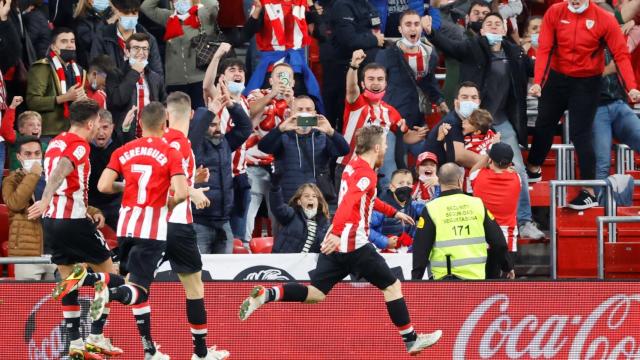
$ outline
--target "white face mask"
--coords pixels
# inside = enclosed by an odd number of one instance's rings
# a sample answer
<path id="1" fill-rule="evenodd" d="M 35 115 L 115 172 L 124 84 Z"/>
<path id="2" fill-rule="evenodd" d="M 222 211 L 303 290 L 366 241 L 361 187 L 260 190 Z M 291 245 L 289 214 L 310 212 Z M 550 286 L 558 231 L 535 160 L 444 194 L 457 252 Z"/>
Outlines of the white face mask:
<path id="1" fill-rule="evenodd" d="M 317 214 L 317 208 L 310 209 L 304 208 L 303 209 L 304 213 L 307 219 L 311 219 L 315 217 Z"/>
<path id="2" fill-rule="evenodd" d="M 576 8 L 573 7 L 569 1 L 568 6 L 568 8 L 572 13 L 579 14 L 583 13 L 588 7 L 589 5 L 589 0 L 582 5 L 580 7 Z"/>
<path id="3" fill-rule="evenodd" d="M 22 161 L 22 167 L 27 171 L 31 171 L 31 170 L 36 163 L 41 163 L 41 159 L 28 159 Z"/>
<path id="4" fill-rule="evenodd" d="M 414 48 L 418 46 L 419 46 L 420 40 L 416 41 L 415 43 L 404 37 L 402 37 L 401 40 L 400 40 L 403 45 L 409 48 Z"/>

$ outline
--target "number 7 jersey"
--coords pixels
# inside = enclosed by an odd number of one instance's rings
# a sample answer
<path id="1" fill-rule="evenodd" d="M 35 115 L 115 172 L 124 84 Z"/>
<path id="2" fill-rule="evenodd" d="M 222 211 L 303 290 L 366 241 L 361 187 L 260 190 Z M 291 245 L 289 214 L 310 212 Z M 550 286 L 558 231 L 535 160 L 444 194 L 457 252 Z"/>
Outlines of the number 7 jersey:
<path id="1" fill-rule="evenodd" d="M 148 137 L 132 141 L 115 150 L 107 167 L 124 177 L 125 185 L 122 203 L 119 215 L 117 230 L 117 237 L 129 237 L 160 240 L 166 240 L 168 215 L 167 200 L 172 177 L 176 175 L 184 175 L 181 155 L 162 138 Z"/>

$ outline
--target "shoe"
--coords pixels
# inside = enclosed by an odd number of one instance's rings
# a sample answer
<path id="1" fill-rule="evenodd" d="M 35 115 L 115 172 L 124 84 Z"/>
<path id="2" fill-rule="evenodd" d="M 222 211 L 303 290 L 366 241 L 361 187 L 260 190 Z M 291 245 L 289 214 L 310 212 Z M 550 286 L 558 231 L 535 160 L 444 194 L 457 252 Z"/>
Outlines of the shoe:
<path id="1" fill-rule="evenodd" d="M 71 274 L 66 278 L 58 283 L 54 288 L 52 294 L 53 298 L 57 300 L 62 298 L 70 292 L 75 290 L 81 287 L 87 275 L 87 271 L 85 267 L 79 264 L 75 264 L 73 268 Z"/>
<path id="2" fill-rule="evenodd" d="M 262 286 L 255 286 L 249 296 L 243 302 L 240 307 L 239 316 L 240 320 L 243 321 L 247 319 L 253 312 L 266 303 L 266 289 Z"/>
<path id="3" fill-rule="evenodd" d="M 598 203 L 596 198 L 588 193 L 586 190 L 582 190 L 577 197 L 572 200 L 568 205 L 569 208 L 576 210 L 583 210 L 598 206 Z"/>
<path id="4" fill-rule="evenodd" d="M 206 356 L 201 358 L 202 357 L 199 357 L 195 354 L 192 355 L 191 360 L 222 360 L 227 359 L 230 355 L 230 353 L 226 350 L 216 350 L 216 346 L 211 346 L 213 347 L 208 348 L 208 352 Z"/>
<path id="5" fill-rule="evenodd" d="M 108 356 L 119 356 L 123 354 L 123 350 L 119 348 L 112 345 L 110 339 L 105 338 L 103 334 L 98 335 L 90 334 L 86 341 L 85 348 L 89 352 L 102 354 Z"/>
<path id="6" fill-rule="evenodd" d="M 411 356 L 418 355 L 421 351 L 435 344 L 441 338 L 443 334 L 441 330 L 436 330 L 435 332 L 428 334 L 418 334 L 416 340 L 410 343 L 406 343 L 407 351 Z"/>
<path id="7" fill-rule="evenodd" d="M 82 339 L 78 339 L 70 342 L 69 347 L 69 360 L 103 360 L 103 357 L 99 354 L 89 352 L 85 349 L 85 345 Z"/>
<path id="8" fill-rule="evenodd" d="M 153 355 L 150 354 L 145 352 L 145 360 L 170 360 L 170 356 L 159 351 L 159 348 L 160 346 L 156 344 L 156 353 Z"/>
<path id="9" fill-rule="evenodd" d="M 532 172 L 527 168 L 526 167 L 526 172 L 528 179 L 528 183 L 536 183 L 541 181 L 542 179 L 542 171 L 540 167 L 537 172 Z"/>
<path id="10" fill-rule="evenodd" d="M 526 238 L 535 240 L 539 240 L 545 238 L 545 234 L 537 228 L 536 224 L 531 221 L 528 221 L 519 225 L 519 236 L 522 238 Z"/>
<path id="11" fill-rule="evenodd" d="M 105 307 L 109 302 L 109 290 L 105 282 L 101 281 L 97 281 L 94 286 L 95 293 L 94 294 L 94 299 L 90 305 L 90 316 L 93 321 L 99 320 L 103 314 Z"/>

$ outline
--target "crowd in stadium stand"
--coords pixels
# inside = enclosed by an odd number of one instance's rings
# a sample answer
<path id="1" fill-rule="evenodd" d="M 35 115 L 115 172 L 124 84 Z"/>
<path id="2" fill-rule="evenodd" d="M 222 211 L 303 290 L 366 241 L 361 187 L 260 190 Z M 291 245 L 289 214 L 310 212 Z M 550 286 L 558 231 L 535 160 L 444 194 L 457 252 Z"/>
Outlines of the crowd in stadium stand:
<path id="1" fill-rule="evenodd" d="M 499 223 L 510 254 L 516 253 L 518 238 L 541 239 L 546 236 L 534 220 L 528 185 L 541 179 L 541 170 L 562 116 L 567 109 L 571 118 L 569 133 L 577 154 L 581 179 L 603 179 L 610 174 L 610 150 L 614 139 L 640 151 L 640 123 L 632 107 L 640 98 L 637 83 L 640 79 L 640 0 L 316 0 L 47 0 L 0 0 L 0 162 L 3 200 L 9 211 L 8 256 L 39 256 L 50 251 L 43 238 L 41 221 L 27 218 L 28 208 L 42 196 L 46 176 L 42 162 L 49 141 L 69 128 L 69 104 L 92 98 L 100 107 L 97 136 L 91 141 L 88 214 L 103 213 L 100 224 L 116 230 L 122 195 L 100 193 L 96 184 L 115 149 L 141 136 L 140 115 L 145 106 L 178 91 L 190 96 L 193 112 L 188 136 L 196 159 L 196 181 L 212 205 L 192 212 L 200 253 L 249 252 L 249 242 L 267 232 L 273 239 L 272 253 L 319 252 L 342 194 L 341 178 L 354 154 L 358 129 L 376 124 L 385 130 L 388 149 L 379 171 L 378 198 L 417 221 L 415 226 L 372 210 L 369 237 L 379 252 L 412 252 L 415 233 L 426 203 L 440 196 L 438 168 L 452 161 L 467 171 L 463 190 L 480 198 Z M 15 265 L 15 277 L 22 279 L 53 279 L 55 265 Z M 567 206 L 580 211 L 598 205 L 597 191 L 585 187 Z"/>

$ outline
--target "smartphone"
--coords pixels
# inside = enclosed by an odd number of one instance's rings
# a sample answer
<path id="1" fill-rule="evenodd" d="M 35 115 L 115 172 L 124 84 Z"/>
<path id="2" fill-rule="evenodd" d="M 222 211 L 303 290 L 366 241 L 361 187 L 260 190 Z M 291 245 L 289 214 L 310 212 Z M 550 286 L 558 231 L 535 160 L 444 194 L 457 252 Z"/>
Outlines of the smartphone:
<path id="1" fill-rule="evenodd" d="M 288 73 L 289 72 L 283 71 L 279 73 L 279 79 L 282 84 L 286 86 L 289 86 L 290 84 L 290 74 Z"/>
<path id="2" fill-rule="evenodd" d="M 297 126 L 302 127 L 310 127 L 317 126 L 318 122 L 318 120 L 317 115 L 305 115 L 301 116 L 297 116 Z"/>

